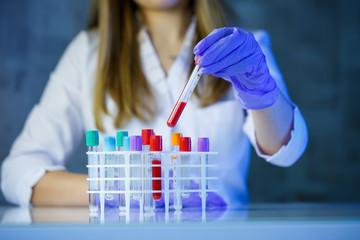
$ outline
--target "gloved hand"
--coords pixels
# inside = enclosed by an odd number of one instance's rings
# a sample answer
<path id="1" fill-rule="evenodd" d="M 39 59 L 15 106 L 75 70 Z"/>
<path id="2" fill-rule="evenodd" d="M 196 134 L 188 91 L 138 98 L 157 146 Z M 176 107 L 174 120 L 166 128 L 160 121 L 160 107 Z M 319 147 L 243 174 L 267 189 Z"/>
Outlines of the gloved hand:
<path id="1" fill-rule="evenodd" d="M 202 205 L 202 201 L 199 192 L 191 192 L 189 197 L 187 198 L 183 198 L 182 200 L 183 208 L 196 207 L 201 207 Z M 209 207 L 226 207 L 227 205 L 225 201 L 219 195 L 214 192 L 209 192 L 206 199 L 206 206 Z M 160 200 L 156 201 L 155 202 L 155 206 L 158 207 L 164 207 L 165 205 L 164 198 L 164 194 L 162 194 L 162 198 Z M 199 184 L 198 184 L 192 180 L 190 182 L 190 189 L 199 189 Z M 174 202 L 174 194 L 170 194 L 169 199 L 169 204 L 173 204 Z M 169 186 L 170 187 L 168 188 L 173 189 L 173 185 L 171 181 Z M 170 172 L 170 177 L 172 176 L 172 172 Z"/>
<path id="2" fill-rule="evenodd" d="M 254 37 L 252 33 L 243 30 L 239 28 L 220 28 L 213 31 L 196 45 L 194 49 L 195 59 L 200 55 L 197 64 L 203 68 L 203 74 L 212 74 L 213 76 L 222 78 L 232 83 L 235 93 L 235 97 L 244 109 L 261 109 L 266 108 L 274 104 L 278 95 L 278 90 L 274 79 L 270 76 L 265 57 L 260 47 Z"/>

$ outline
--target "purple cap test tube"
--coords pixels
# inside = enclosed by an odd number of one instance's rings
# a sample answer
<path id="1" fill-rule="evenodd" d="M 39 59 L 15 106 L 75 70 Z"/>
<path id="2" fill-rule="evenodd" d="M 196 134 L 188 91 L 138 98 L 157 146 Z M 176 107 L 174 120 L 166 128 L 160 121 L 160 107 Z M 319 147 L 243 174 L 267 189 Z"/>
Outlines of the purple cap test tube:
<path id="1" fill-rule="evenodd" d="M 133 151 L 142 151 L 142 136 L 131 136 L 130 139 L 130 150 Z"/>
<path id="2" fill-rule="evenodd" d="M 198 138 L 198 142 L 197 146 L 198 148 L 198 152 L 209 152 L 209 138 Z"/>
<path id="3" fill-rule="evenodd" d="M 201 176 L 200 189 L 202 189 L 200 196 L 202 199 L 203 210 L 205 208 L 207 192 L 203 191 L 205 190 L 208 190 L 208 182 L 207 178 L 208 174 L 208 155 L 206 154 L 201 154 L 201 162 L 201 166 L 199 175 Z M 198 142 L 197 147 L 198 152 L 209 152 L 209 138 L 198 138 Z"/>

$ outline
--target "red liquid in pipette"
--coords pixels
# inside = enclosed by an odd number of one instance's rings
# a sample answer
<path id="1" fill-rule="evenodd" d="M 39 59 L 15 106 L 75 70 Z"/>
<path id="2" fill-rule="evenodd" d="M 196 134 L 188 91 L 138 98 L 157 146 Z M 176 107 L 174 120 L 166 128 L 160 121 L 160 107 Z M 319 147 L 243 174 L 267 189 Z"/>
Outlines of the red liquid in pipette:
<path id="1" fill-rule="evenodd" d="M 161 191 L 162 189 L 161 183 L 161 179 L 156 179 L 158 180 L 152 180 L 152 185 L 153 191 Z M 161 167 L 155 167 L 153 166 L 152 169 L 152 177 L 160 178 L 161 176 Z M 154 192 L 153 195 L 153 199 L 156 200 L 160 200 L 162 196 L 162 193 L 160 192 Z M 152 165 L 156 165 L 161 165 L 161 161 L 159 160 L 152 160 Z"/>
<path id="2" fill-rule="evenodd" d="M 167 122 L 167 125 L 170 127 L 174 127 L 177 123 L 186 105 L 186 102 L 177 102 Z"/>

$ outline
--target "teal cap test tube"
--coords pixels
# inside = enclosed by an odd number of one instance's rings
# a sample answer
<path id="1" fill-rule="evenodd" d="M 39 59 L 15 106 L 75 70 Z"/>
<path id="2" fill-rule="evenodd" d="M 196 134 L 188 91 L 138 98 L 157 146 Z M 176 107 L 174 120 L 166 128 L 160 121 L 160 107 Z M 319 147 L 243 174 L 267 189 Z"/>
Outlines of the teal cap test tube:
<path id="1" fill-rule="evenodd" d="M 99 134 L 97 130 L 91 130 L 86 132 L 86 143 L 88 150 L 88 152 L 98 152 L 99 140 Z M 98 178 L 98 168 L 96 167 L 91 167 L 99 164 L 98 157 L 98 155 L 92 154 L 88 154 L 88 177 L 94 179 Z M 98 210 L 99 205 L 96 201 L 95 193 L 89 193 L 89 209 L 91 213 L 96 213 Z M 94 191 L 98 190 L 99 187 L 98 180 L 89 180 L 89 191 Z"/>
<path id="2" fill-rule="evenodd" d="M 124 144 L 123 139 L 124 137 L 128 137 L 128 131 L 118 131 L 116 134 L 116 145 L 118 149 L 118 151 L 124 150 L 122 149 Z"/>

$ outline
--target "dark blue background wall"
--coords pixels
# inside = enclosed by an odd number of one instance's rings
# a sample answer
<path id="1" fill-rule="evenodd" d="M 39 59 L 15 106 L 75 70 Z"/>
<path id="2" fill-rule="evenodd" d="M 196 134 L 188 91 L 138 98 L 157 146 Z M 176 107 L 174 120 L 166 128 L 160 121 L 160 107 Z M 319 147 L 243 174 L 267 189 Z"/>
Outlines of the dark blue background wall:
<path id="1" fill-rule="evenodd" d="M 225 6 L 229 16 L 243 27 L 254 29 L 267 29 L 271 36 L 273 49 L 293 99 L 299 106 L 308 123 L 309 137 L 309 145 L 303 157 L 291 168 L 280 168 L 269 165 L 254 155 L 251 164 L 248 182 L 251 200 L 255 202 L 266 201 L 359 201 L 360 167 L 360 119 L 358 90 L 360 86 L 360 2 L 355 0 L 274 0 L 270 1 L 260 0 L 227 0 Z M 90 0 L 70 0 L 54 1 L 40 0 L 24 1 L 3 0 L 0 4 L 0 162 L 5 158 L 14 139 L 18 135 L 31 108 L 39 99 L 50 74 L 70 40 L 85 26 Z M 83 144 L 69 162 L 68 167 L 71 171 L 85 172 L 85 148 Z M 3 197 L 0 193 L 0 203 L 4 203 Z"/>

